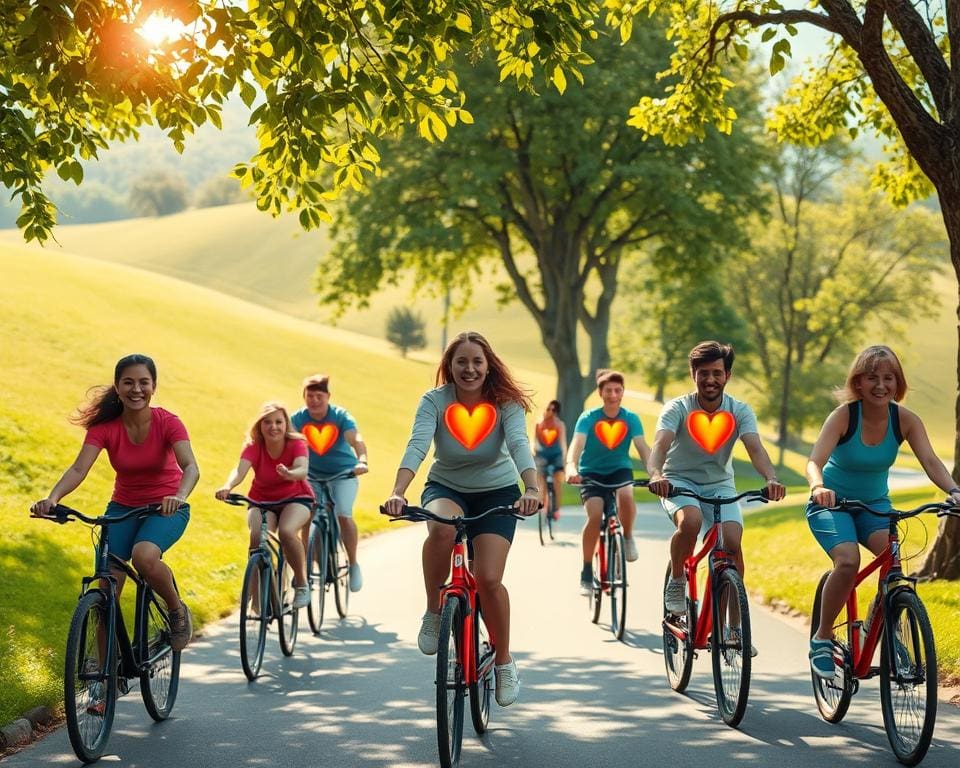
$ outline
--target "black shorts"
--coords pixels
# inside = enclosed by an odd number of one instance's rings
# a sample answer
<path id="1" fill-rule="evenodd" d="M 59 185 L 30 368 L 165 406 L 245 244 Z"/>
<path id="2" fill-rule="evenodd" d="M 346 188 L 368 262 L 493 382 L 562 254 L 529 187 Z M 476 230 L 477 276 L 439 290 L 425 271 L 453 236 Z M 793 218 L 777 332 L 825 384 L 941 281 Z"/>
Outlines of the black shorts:
<path id="1" fill-rule="evenodd" d="M 435 481 L 427 480 L 421 498 L 421 506 L 426 507 L 432 501 L 438 499 L 448 499 L 458 505 L 467 518 L 479 515 L 493 507 L 512 505 L 522 496 L 518 484 L 487 491 L 475 492 L 465 492 L 453 489 Z M 512 543 L 517 522 L 512 516 L 492 515 L 476 523 L 469 524 L 467 528 L 469 538 L 488 533 L 499 535 Z"/>
<path id="2" fill-rule="evenodd" d="M 605 484 L 614 485 L 628 482 L 633 480 L 633 473 L 632 469 L 623 468 L 608 474 L 600 474 L 582 475 L 582 480 L 585 484 L 590 481 L 594 481 Z M 580 489 L 581 502 L 585 503 L 589 498 L 604 498 L 615 493 L 614 489 L 608 489 L 590 485 L 583 485 Z"/>

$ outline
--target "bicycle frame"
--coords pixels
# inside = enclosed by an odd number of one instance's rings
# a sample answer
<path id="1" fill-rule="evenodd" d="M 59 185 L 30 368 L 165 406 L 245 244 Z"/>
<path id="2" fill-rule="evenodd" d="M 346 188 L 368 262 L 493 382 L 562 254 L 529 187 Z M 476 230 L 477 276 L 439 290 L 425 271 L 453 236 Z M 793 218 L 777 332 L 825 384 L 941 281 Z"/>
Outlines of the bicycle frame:
<path id="1" fill-rule="evenodd" d="M 465 685 L 475 684 L 489 672 L 487 664 L 492 665 L 494 660 L 492 652 L 483 669 L 482 674 L 478 674 L 477 663 L 477 648 L 473 646 L 474 623 L 477 619 L 477 585 L 475 577 L 469 569 L 467 559 L 466 532 L 458 530 L 451 557 L 451 577 L 449 583 L 442 587 L 440 593 L 440 605 L 444 604 L 448 596 L 452 595 L 458 599 L 463 607 L 463 634 L 458 652 L 458 660 L 462 667 Z M 495 647 L 495 639 L 489 627 L 487 627 L 491 647 Z"/>
<path id="2" fill-rule="evenodd" d="M 617 512 L 615 493 L 611 493 L 606 499 L 600 526 L 600 533 L 597 545 L 599 564 L 599 572 L 596 577 L 602 590 L 608 593 L 611 585 L 608 575 L 607 548 L 606 544 L 607 538 L 615 536 L 618 531 L 622 530 L 622 525 Z"/>

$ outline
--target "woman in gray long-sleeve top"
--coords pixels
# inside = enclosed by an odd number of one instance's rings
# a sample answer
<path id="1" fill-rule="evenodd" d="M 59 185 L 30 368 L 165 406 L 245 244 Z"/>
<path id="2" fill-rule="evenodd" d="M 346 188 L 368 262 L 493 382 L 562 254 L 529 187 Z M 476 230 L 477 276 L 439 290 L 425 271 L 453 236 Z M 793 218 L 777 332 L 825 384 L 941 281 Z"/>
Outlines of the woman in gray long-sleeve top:
<path id="1" fill-rule="evenodd" d="M 392 494 L 384 505 L 385 513 L 396 516 L 402 512 L 405 492 L 433 442 L 435 453 L 421 500 L 422 507 L 444 517 L 474 516 L 496 506 L 513 504 L 524 515 L 534 514 L 539 506 L 537 475 L 527 436 L 525 413 L 531 409 L 530 400 L 481 334 L 466 331 L 453 339 L 445 351 L 437 372 L 438 387 L 423 394 L 418 407 L 411 436 L 397 474 Z M 520 691 L 516 665 L 509 652 L 509 596 L 501 581 L 517 521 L 512 517 L 491 516 L 472 526 L 469 532 L 473 548 L 473 566 L 486 623 L 496 640 L 496 700 L 502 707 L 513 703 Z M 428 535 L 423 547 L 422 556 L 427 605 L 417 642 L 422 652 L 431 656 L 437 652 L 440 615 L 439 590 L 448 578 L 455 531 L 451 526 L 428 522 Z M 522 495 L 516 479 L 520 473 L 525 489 Z"/>

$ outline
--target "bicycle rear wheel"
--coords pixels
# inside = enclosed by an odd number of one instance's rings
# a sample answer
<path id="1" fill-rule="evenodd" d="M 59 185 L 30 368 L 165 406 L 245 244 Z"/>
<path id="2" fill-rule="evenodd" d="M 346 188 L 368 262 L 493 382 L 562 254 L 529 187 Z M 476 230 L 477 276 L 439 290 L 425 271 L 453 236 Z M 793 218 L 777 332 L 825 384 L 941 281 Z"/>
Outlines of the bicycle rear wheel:
<path id="1" fill-rule="evenodd" d="M 688 607 L 687 614 L 682 616 L 676 616 L 664 610 L 663 617 L 663 647 L 666 673 L 669 685 L 674 691 L 681 692 L 685 690 L 691 677 L 693 658 L 692 632 L 696 625 L 696 614 L 689 598 L 687 602 Z M 664 582 L 664 588 L 671 577 L 672 565 L 668 560 Z"/>
<path id="2" fill-rule="evenodd" d="M 880 665 L 880 696 L 884 727 L 893 751 L 899 762 L 909 766 L 915 765 L 923 759 L 931 742 L 937 710 L 937 663 L 933 632 L 925 607 L 917 595 L 912 590 L 899 590 L 890 601 L 890 616 L 885 618 L 885 635 L 882 643 Z M 894 649 L 888 648 L 892 625 Z"/>
<path id="3" fill-rule="evenodd" d="M 160 606 L 152 590 L 146 587 L 144 596 L 141 637 L 146 656 L 141 662 L 140 683 L 141 694 L 145 707 L 152 718 L 158 722 L 166 719 L 172 710 L 178 691 L 181 656 L 181 652 L 173 650 L 170 645 L 170 627 L 167 613 Z"/>
<path id="4" fill-rule="evenodd" d="M 623 533 L 619 532 L 609 538 L 609 547 L 607 555 L 607 562 L 611 611 L 611 631 L 618 640 L 622 640 L 625 632 L 627 582 L 626 573 L 626 563 Z"/>
<path id="5" fill-rule="evenodd" d="M 117 694 L 117 661 L 116 652 L 108 662 L 104 660 L 107 644 L 116 646 L 116 642 L 108 643 L 108 629 L 109 614 L 106 596 L 98 590 L 91 590 L 81 597 L 71 621 L 67 640 L 64 681 L 65 711 L 69 738 L 76 756 L 85 763 L 95 762 L 102 754 L 108 741 L 114 717 Z"/>
<path id="6" fill-rule="evenodd" d="M 284 655 L 290 657 L 294 652 L 298 633 L 299 619 L 299 610 L 293 607 L 295 593 L 293 568 L 284 557 L 281 562 L 281 569 L 275 589 L 274 598 L 277 604 L 278 630 L 281 650 Z"/>
<path id="7" fill-rule="evenodd" d="M 441 613 L 436 674 L 436 703 L 438 748 L 441 768 L 450 768 L 459 762 L 462 740 L 465 688 L 463 669 L 459 659 L 462 633 L 462 620 L 459 600 L 452 596 L 447 598 Z"/>
<path id="8" fill-rule="evenodd" d="M 478 736 L 486 731 L 489 720 L 491 701 L 495 688 L 494 657 L 494 650 L 489 641 L 487 632 L 482 620 L 482 616 L 478 597 L 476 614 L 473 625 L 473 642 L 477 660 L 477 682 L 469 684 L 469 694 L 472 722 Z"/>
<path id="9" fill-rule="evenodd" d="M 313 634 L 319 634 L 323 622 L 327 584 L 328 547 L 326 530 L 317 526 L 312 526 L 308 549 L 308 579 L 311 589 L 311 600 L 308 606 L 308 620 Z"/>
<path id="10" fill-rule="evenodd" d="M 593 623 L 597 623 L 599 619 L 601 609 L 602 591 L 601 550 L 603 546 L 603 538 L 605 534 L 601 532 L 601 538 L 594 553 L 593 562 L 593 588 L 592 592 L 588 597 L 588 604 L 592 615 L 591 619 Z"/>
<path id="11" fill-rule="evenodd" d="M 331 567 L 330 571 L 333 581 L 335 602 L 339 617 L 344 618 L 348 615 L 349 601 L 349 562 L 345 544 L 339 535 L 331 557 Z"/>
<path id="12" fill-rule="evenodd" d="M 240 615 L 240 651 L 242 668 L 249 681 L 255 680 L 261 668 L 265 649 L 267 630 L 270 619 L 270 606 L 271 570 L 261 555 L 255 554 L 248 562 L 245 573 L 241 596 Z"/>
<path id="13" fill-rule="evenodd" d="M 749 692 L 752 662 L 751 647 L 751 628 L 747 596 L 740 574 L 733 568 L 729 567 L 718 571 L 714 588 L 713 604 L 712 662 L 714 682 L 718 709 L 724 722 L 733 727 L 739 724 L 745 713 Z"/>
<path id="14" fill-rule="evenodd" d="M 831 723 L 838 723 L 843 719 L 849 707 L 853 693 L 852 668 L 852 659 L 849 643 L 849 623 L 846 619 L 846 607 L 841 610 L 837 626 L 843 626 L 846 630 L 846 640 L 838 640 L 834 636 L 834 659 L 836 670 L 835 678 L 829 679 L 822 678 L 810 670 L 814 694 L 818 709 L 824 720 Z M 810 635 L 812 639 L 818 627 L 820 620 L 823 588 L 831 572 L 825 572 L 821 578 L 816 590 L 812 613 Z"/>

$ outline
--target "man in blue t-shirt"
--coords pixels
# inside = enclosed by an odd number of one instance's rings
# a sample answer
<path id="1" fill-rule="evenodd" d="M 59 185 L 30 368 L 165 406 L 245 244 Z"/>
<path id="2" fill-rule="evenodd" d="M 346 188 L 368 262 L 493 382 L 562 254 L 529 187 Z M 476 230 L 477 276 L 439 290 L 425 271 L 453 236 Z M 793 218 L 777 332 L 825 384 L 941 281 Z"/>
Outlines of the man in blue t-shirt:
<path id="1" fill-rule="evenodd" d="M 603 405 L 582 413 L 576 423 L 574 435 L 567 452 L 566 469 L 567 482 L 573 484 L 588 482 L 579 490 L 588 517 L 582 532 L 583 565 L 580 576 L 581 594 L 589 595 L 593 588 L 593 556 L 598 542 L 605 498 L 611 493 L 615 493 L 619 517 L 623 526 L 625 556 L 628 561 L 635 561 L 638 556 L 632 533 L 636 512 L 632 485 L 627 485 L 615 491 L 589 484 L 589 480 L 606 485 L 615 485 L 633 481 L 633 470 L 629 452 L 632 442 L 645 464 L 650 454 L 650 449 L 644 439 L 642 425 L 637 415 L 621 406 L 625 385 L 623 375 L 616 371 L 602 369 L 597 372 L 596 382 Z"/>
<path id="2" fill-rule="evenodd" d="M 354 476 L 338 479 L 328 483 L 340 527 L 341 536 L 345 545 L 350 565 L 349 586 L 351 591 L 358 592 L 362 585 L 362 575 L 357 559 L 358 530 L 352 516 L 359 485 L 356 475 L 367 473 L 367 451 L 353 418 L 348 411 L 330 403 L 329 376 L 317 374 L 304 379 L 303 396 L 306 407 L 295 412 L 291 418 L 292 425 L 305 436 L 310 449 L 308 479 L 319 497 L 316 482 L 351 471 Z"/>

